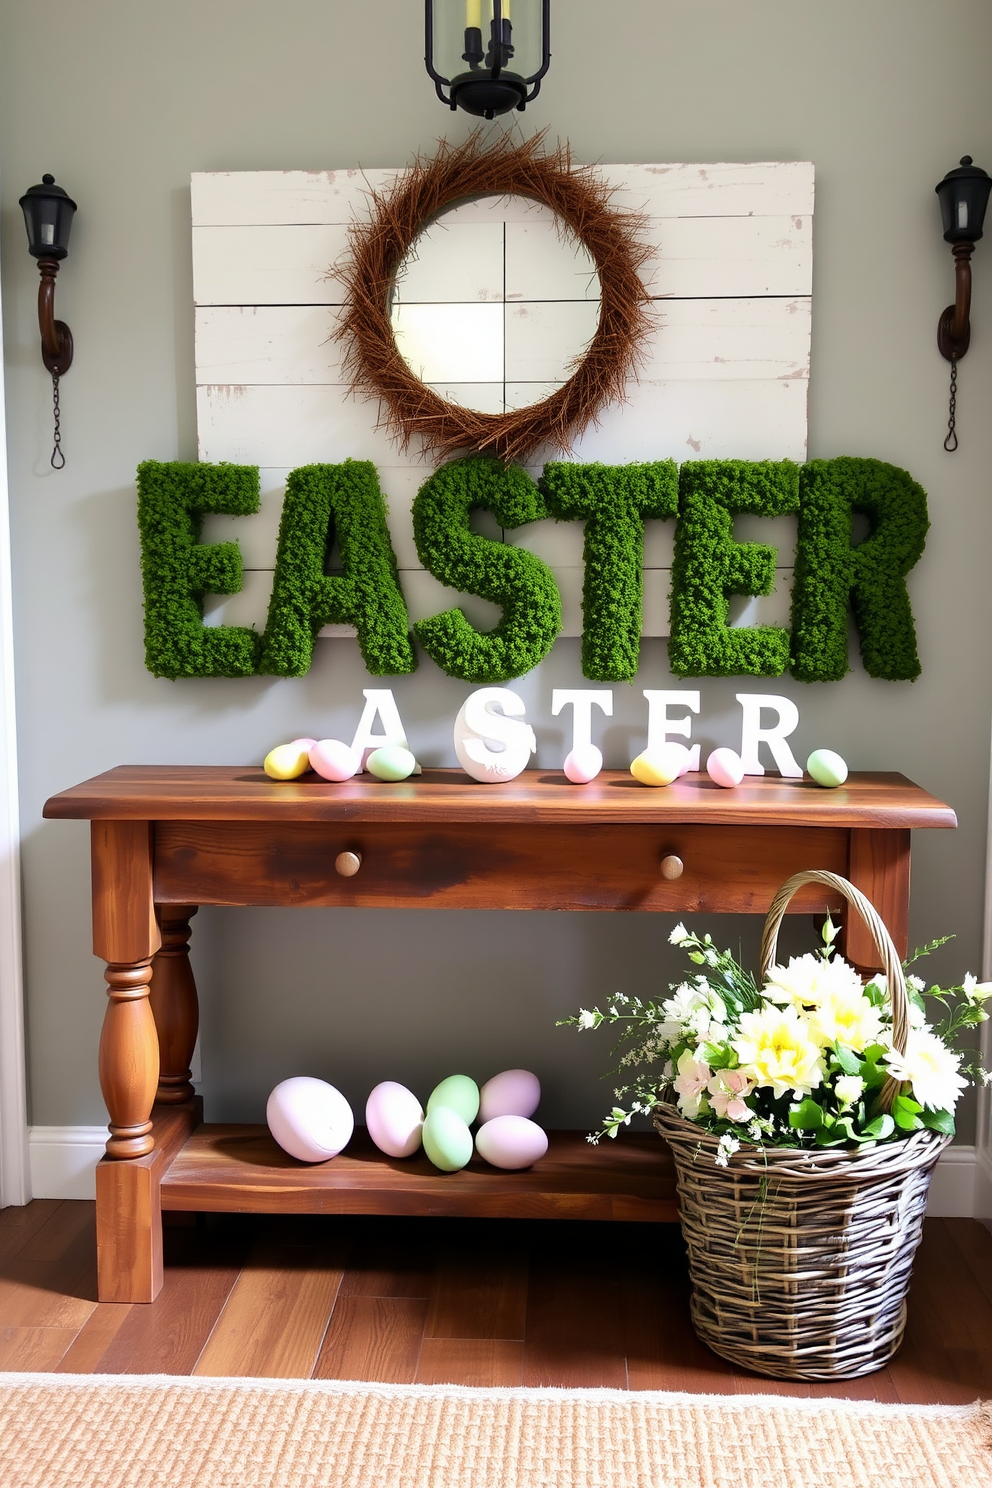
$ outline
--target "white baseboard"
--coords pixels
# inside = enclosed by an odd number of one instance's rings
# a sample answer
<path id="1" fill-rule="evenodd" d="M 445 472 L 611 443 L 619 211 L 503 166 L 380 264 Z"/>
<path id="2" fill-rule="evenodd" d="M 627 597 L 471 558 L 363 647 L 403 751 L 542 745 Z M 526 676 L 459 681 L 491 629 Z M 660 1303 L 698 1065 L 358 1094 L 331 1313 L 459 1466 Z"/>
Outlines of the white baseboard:
<path id="1" fill-rule="evenodd" d="M 29 1132 L 31 1182 L 34 1198 L 91 1199 L 95 1196 L 94 1168 L 103 1153 L 107 1134 L 106 1127 L 86 1126 L 54 1127 L 34 1126 Z M 976 1217 L 992 1222 L 992 1156 L 984 1153 L 980 1162 L 973 1146 L 950 1147 L 940 1160 L 932 1181 L 927 1211 L 930 1216 L 951 1217 Z"/>
<path id="2" fill-rule="evenodd" d="M 104 1151 L 108 1135 L 107 1126 L 34 1126 L 29 1128 L 29 1156 L 32 1194 L 36 1198 L 61 1199 L 95 1199 L 95 1167 Z"/>

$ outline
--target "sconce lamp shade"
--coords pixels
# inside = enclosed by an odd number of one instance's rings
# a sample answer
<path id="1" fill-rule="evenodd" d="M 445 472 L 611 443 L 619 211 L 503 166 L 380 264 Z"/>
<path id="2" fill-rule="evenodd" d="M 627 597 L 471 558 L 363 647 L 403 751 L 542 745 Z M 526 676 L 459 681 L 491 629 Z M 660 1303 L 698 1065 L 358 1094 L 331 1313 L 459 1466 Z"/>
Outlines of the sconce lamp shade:
<path id="1" fill-rule="evenodd" d="M 453 109 L 460 107 L 471 114 L 489 119 L 514 109 L 523 110 L 537 95 L 550 62 L 549 37 L 550 0 L 426 0 L 426 65 L 440 99 Z"/>
<path id="2" fill-rule="evenodd" d="M 945 241 L 952 243 L 976 243 L 983 235 L 983 225 L 992 183 L 992 178 L 983 170 L 974 166 L 970 156 L 963 156 L 958 168 L 951 170 L 935 188 L 940 201 Z"/>
<path id="3" fill-rule="evenodd" d="M 61 260 L 67 256 L 69 235 L 76 205 L 64 190 L 56 184 L 51 174 L 44 174 L 42 184 L 31 186 L 19 202 L 24 214 L 30 254 L 37 259 L 46 258 Z"/>

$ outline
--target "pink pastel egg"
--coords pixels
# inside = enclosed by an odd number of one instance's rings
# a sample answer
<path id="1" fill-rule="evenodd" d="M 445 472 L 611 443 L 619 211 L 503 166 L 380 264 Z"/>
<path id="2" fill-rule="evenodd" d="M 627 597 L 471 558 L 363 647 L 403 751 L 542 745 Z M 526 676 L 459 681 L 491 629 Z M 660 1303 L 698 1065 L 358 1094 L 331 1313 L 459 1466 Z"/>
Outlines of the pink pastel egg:
<path id="1" fill-rule="evenodd" d="M 563 765 L 563 771 L 569 781 L 578 784 L 590 783 L 600 772 L 603 765 L 603 757 L 598 747 L 590 744 L 573 749 L 567 756 Z"/>
<path id="2" fill-rule="evenodd" d="M 409 1089 L 394 1081 L 384 1081 L 377 1085 L 369 1095 L 366 1106 L 366 1123 L 370 1137 L 380 1150 L 393 1158 L 406 1158 L 421 1147 L 424 1111 L 416 1097 Z"/>
<path id="3" fill-rule="evenodd" d="M 318 741 L 314 738 L 307 736 L 291 740 L 293 746 L 310 751 Z"/>
<path id="4" fill-rule="evenodd" d="M 508 1115 L 527 1118 L 532 1117 L 539 1104 L 541 1096 L 541 1085 L 536 1075 L 524 1069 L 511 1069 L 497 1074 L 484 1084 L 480 1092 L 479 1121 L 484 1124 L 496 1118 Z"/>
<path id="5" fill-rule="evenodd" d="M 354 1127 L 354 1118 L 349 1104 L 340 1092 L 326 1082 L 312 1077 L 298 1076 L 283 1081 L 273 1089 L 267 1101 L 266 1120 L 271 1134 L 280 1147 L 292 1156 L 303 1162 L 323 1162 L 336 1156 L 350 1141 Z"/>
<path id="6" fill-rule="evenodd" d="M 528 1119 L 513 1115 L 503 1115 L 495 1118 L 482 1126 L 476 1136 L 476 1150 L 485 1161 L 500 1169 L 513 1170 L 527 1168 L 544 1156 L 548 1148 L 548 1138 L 542 1128 Z"/>
<path id="7" fill-rule="evenodd" d="M 310 750 L 309 757 L 311 768 L 326 780 L 338 782 L 350 779 L 358 772 L 360 765 L 360 757 L 351 747 L 338 740 L 326 739 L 315 743 Z"/>
<path id="8" fill-rule="evenodd" d="M 738 786 L 744 778 L 744 767 L 740 756 L 730 748 L 722 747 L 713 751 L 708 758 L 706 768 L 710 779 L 720 787 L 731 788 Z"/>

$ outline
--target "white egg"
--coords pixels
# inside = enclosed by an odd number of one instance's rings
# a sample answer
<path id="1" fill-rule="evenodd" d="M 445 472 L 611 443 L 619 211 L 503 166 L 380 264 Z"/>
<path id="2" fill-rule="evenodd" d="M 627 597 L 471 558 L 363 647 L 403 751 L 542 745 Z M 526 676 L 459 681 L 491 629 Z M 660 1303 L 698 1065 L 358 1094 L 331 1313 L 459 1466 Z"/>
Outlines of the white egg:
<path id="1" fill-rule="evenodd" d="M 476 1150 L 483 1159 L 495 1167 L 508 1170 L 522 1169 L 532 1165 L 545 1155 L 548 1149 L 548 1138 L 542 1128 L 528 1119 L 513 1115 L 505 1115 L 494 1118 L 481 1127 L 476 1136 Z"/>
<path id="2" fill-rule="evenodd" d="M 422 1144 L 422 1131 L 425 1113 L 417 1098 L 409 1089 L 394 1081 L 384 1081 L 377 1085 L 369 1095 L 366 1106 L 366 1122 L 370 1138 L 383 1153 L 395 1158 L 405 1158 L 416 1152 Z"/>
<path id="3" fill-rule="evenodd" d="M 709 755 L 706 767 L 708 776 L 716 784 L 724 788 L 733 788 L 740 784 L 744 777 L 744 767 L 740 756 L 730 748 L 722 747 L 715 750 Z"/>
<path id="4" fill-rule="evenodd" d="M 271 1134 L 280 1147 L 292 1156 L 304 1162 L 322 1162 L 334 1157 L 346 1146 L 354 1131 L 354 1115 L 346 1099 L 337 1089 L 326 1082 L 313 1077 L 297 1076 L 283 1081 L 274 1088 L 267 1101 L 266 1118 Z"/>
<path id="5" fill-rule="evenodd" d="M 603 756 L 598 747 L 592 744 L 580 746 L 570 751 L 563 764 L 563 771 L 569 781 L 578 784 L 589 783 L 599 775 L 603 765 Z"/>
<path id="6" fill-rule="evenodd" d="M 484 1084 L 480 1093 L 479 1120 L 483 1125 L 495 1118 L 507 1115 L 529 1118 L 533 1115 L 539 1104 L 541 1096 L 541 1085 L 536 1075 L 524 1069 L 511 1069 L 497 1074 Z"/>

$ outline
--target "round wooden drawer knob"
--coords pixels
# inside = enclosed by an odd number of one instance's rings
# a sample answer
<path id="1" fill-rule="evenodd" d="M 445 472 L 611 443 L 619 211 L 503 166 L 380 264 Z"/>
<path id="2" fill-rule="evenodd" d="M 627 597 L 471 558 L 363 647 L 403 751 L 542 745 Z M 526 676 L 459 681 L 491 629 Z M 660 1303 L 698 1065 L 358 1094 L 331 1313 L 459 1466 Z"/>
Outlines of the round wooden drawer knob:
<path id="1" fill-rule="evenodd" d="M 335 860 L 335 870 L 341 876 L 348 878 L 358 874 L 363 859 L 360 853 L 352 851 L 346 851 L 339 854 Z"/>
<path id="2" fill-rule="evenodd" d="M 684 865 L 682 859 L 675 855 L 667 855 L 662 860 L 660 866 L 662 877 L 669 882 L 679 879 L 684 871 Z"/>

